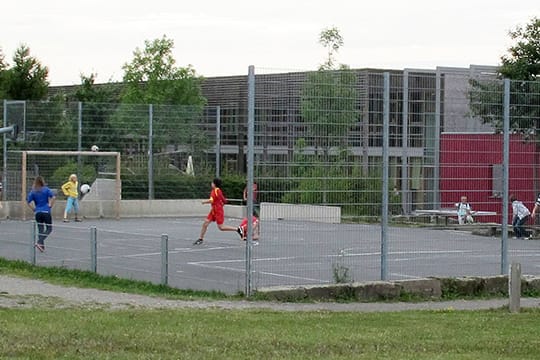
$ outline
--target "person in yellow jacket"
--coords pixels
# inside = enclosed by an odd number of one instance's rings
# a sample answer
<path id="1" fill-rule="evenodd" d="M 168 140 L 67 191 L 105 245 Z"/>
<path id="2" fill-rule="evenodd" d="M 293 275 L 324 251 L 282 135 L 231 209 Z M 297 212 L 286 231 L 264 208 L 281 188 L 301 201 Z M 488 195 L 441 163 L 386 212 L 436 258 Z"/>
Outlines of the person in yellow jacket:
<path id="1" fill-rule="evenodd" d="M 63 222 L 69 222 L 68 215 L 73 209 L 75 216 L 75 221 L 78 222 L 82 221 L 78 217 L 79 208 L 78 197 L 78 180 L 76 174 L 71 174 L 68 181 L 63 184 L 61 188 L 65 196 L 67 196 L 67 200 L 66 207 L 64 213 L 64 217 Z"/>

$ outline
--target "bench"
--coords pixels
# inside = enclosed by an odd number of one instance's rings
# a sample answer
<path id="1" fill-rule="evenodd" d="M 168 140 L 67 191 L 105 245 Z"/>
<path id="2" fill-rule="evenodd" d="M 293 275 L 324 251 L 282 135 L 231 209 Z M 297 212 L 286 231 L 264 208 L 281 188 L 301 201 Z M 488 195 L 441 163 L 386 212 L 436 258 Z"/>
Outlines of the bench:
<path id="1" fill-rule="evenodd" d="M 415 210 L 412 215 L 415 216 L 430 216 L 435 217 L 437 225 L 439 222 L 439 218 L 444 218 L 445 222 L 445 226 L 448 226 L 448 218 L 457 218 L 457 210 L 452 208 L 452 209 L 449 208 L 447 209 L 420 210 Z M 498 214 L 492 211 L 471 211 L 472 217 L 485 216 L 494 216 Z"/>

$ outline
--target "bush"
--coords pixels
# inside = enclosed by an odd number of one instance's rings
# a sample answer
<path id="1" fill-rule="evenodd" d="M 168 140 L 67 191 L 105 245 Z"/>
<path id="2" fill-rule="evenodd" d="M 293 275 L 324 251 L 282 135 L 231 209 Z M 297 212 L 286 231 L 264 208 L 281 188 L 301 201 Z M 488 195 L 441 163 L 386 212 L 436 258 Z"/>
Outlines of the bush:
<path id="1" fill-rule="evenodd" d="M 299 174 L 297 179 L 281 179 L 281 184 L 272 183 L 272 189 L 279 189 L 278 193 L 282 195 L 280 200 L 284 203 L 341 206 L 343 216 L 377 217 L 381 214 L 382 194 L 382 187 L 381 176 L 377 170 L 364 175 L 359 167 L 346 167 L 337 162 L 331 166 L 316 165 L 306 168 Z M 399 211 L 399 195 L 396 195 L 388 189 L 390 203 L 392 204 L 391 211 Z"/>
<path id="2" fill-rule="evenodd" d="M 191 176 L 172 171 L 169 173 L 161 173 L 154 177 L 154 199 L 203 199 L 208 198 L 210 191 L 212 178 L 205 176 Z M 148 175 L 145 173 L 136 174 L 123 172 L 122 181 L 122 199 L 148 199 Z M 241 199 L 245 183 L 244 177 L 236 176 L 225 176 L 222 178 L 223 184 L 223 192 L 227 198 L 237 198 Z"/>
<path id="3" fill-rule="evenodd" d="M 79 184 L 87 183 L 91 185 L 97 177 L 97 173 L 94 165 L 83 165 L 79 174 L 78 171 L 78 166 L 76 162 L 71 162 L 67 164 L 56 169 L 53 173 L 50 179 L 46 180 L 49 186 L 55 188 L 60 188 L 62 184 L 68 181 L 70 174 L 78 174 L 78 178 Z"/>

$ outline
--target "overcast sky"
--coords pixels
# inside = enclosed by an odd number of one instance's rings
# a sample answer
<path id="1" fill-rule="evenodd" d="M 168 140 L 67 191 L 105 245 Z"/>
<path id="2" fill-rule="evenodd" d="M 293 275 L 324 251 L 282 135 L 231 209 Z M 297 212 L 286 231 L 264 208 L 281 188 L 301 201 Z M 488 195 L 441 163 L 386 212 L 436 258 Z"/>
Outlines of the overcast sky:
<path id="1" fill-rule="evenodd" d="M 27 0 L 3 2 L 1 7 L 0 46 L 10 65 L 14 50 L 22 43 L 29 46 L 33 55 L 49 68 L 49 80 L 52 85 L 80 84 L 80 74 L 98 73 L 98 82 L 122 79 L 122 65 L 130 61 L 135 48 L 144 48 L 144 41 L 167 36 L 175 41 L 174 55 L 179 66 L 192 65 L 200 76 L 214 76 L 246 74 L 248 65 L 264 68 L 288 70 L 313 70 L 325 60 L 325 51 L 318 42 L 318 36 L 322 29 L 334 26 L 340 30 L 344 43 L 337 60 L 354 68 L 372 67 L 397 69 L 448 66 L 467 67 L 471 64 L 496 65 L 511 43 L 507 31 L 540 16 L 540 0 L 458 0 L 448 1 L 426 0 L 274 0 L 270 1 L 218 0 L 176 1 L 172 0 L 132 1 L 97 0 Z"/>

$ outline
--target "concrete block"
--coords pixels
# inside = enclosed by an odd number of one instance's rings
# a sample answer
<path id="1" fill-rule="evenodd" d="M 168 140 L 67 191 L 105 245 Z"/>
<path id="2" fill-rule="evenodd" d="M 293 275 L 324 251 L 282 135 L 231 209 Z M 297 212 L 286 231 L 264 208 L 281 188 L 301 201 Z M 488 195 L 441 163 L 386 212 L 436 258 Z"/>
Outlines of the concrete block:
<path id="1" fill-rule="evenodd" d="M 261 220 L 279 220 L 306 221 L 328 223 L 341 223 L 341 208 L 334 206 L 299 205 L 295 204 L 271 203 L 266 203 L 264 202 L 260 204 L 261 210 Z"/>
<path id="2" fill-rule="evenodd" d="M 441 284 L 440 280 L 436 279 L 412 279 L 410 280 L 400 280 L 395 282 L 401 289 L 401 293 L 411 294 L 423 298 L 440 298 L 442 294 L 441 288 Z"/>
<path id="3" fill-rule="evenodd" d="M 394 283 L 380 281 L 380 282 L 353 283 L 352 286 L 354 293 L 355 298 L 360 301 L 369 301 L 386 300 L 390 300 L 399 298 L 401 287 Z"/>
<path id="4" fill-rule="evenodd" d="M 531 292 L 540 293 L 540 276 L 532 276 L 528 275 L 530 276 L 523 276 L 522 279 L 522 291 L 525 292 Z"/>
<path id="5" fill-rule="evenodd" d="M 9 209 L 10 203 L 8 202 L 2 202 L 0 198 L 0 219 L 5 219 L 9 217 L 9 213 L 10 213 Z"/>
<path id="6" fill-rule="evenodd" d="M 481 294 L 484 288 L 483 279 L 479 278 L 469 277 L 464 277 L 460 278 L 439 278 L 440 282 L 442 294 L 454 294 L 464 296 Z"/>
<path id="7" fill-rule="evenodd" d="M 210 209 L 210 205 L 201 203 L 202 199 L 178 199 L 174 200 L 120 200 L 120 218 L 147 217 L 206 217 Z M 115 210 L 116 200 L 92 200 L 92 196 L 85 196 L 80 202 L 80 216 L 90 218 L 115 218 L 116 215 Z M 26 219 L 27 220 L 32 219 L 33 215 L 31 211 L 26 205 L 22 206 L 20 201 L 3 202 L 3 207 L 0 211 L 0 218 Z M 225 205 L 224 209 L 226 218 L 240 219 L 244 217 L 244 207 L 237 205 Z M 66 204 L 66 200 L 57 200 L 52 213 L 54 219 L 62 219 Z"/>
<path id="8" fill-rule="evenodd" d="M 263 288 L 257 289 L 256 293 L 264 295 L 267 299 L 272 300 L 285 302 L 290 301 L 295 301 L 304 300 L 306 297 L 306 293 L 304 287 L 290 286 L 283 286 L 279 287 L 275 287 Z"/>
<path id="9" fill-rule="evenodd" d="M 109 179 L 97 178 L 91 185 L 91 189 L 89 193 L 83 197 L 83 200 L 114 200 L 116 197 L 116 179 Z"/>
<path id="10" fill-rule="evenodd" d="M 483 288 L 484 293 L 490 295 L 508 295 L 508 276 L 504 275 L 500 275 L 498 276 L 492 276 L 483 278 L 484 283 Z"/>
<path id="11" fill-rule="evenodd" d="M 304 290 L 307 298 L 311 300 L 334 300 L 342 298 L 350 298 L 354 296 L 354 293 L 350 284 L 330 284 L 326 285 L 322 285 L 304 286 Z"/>

